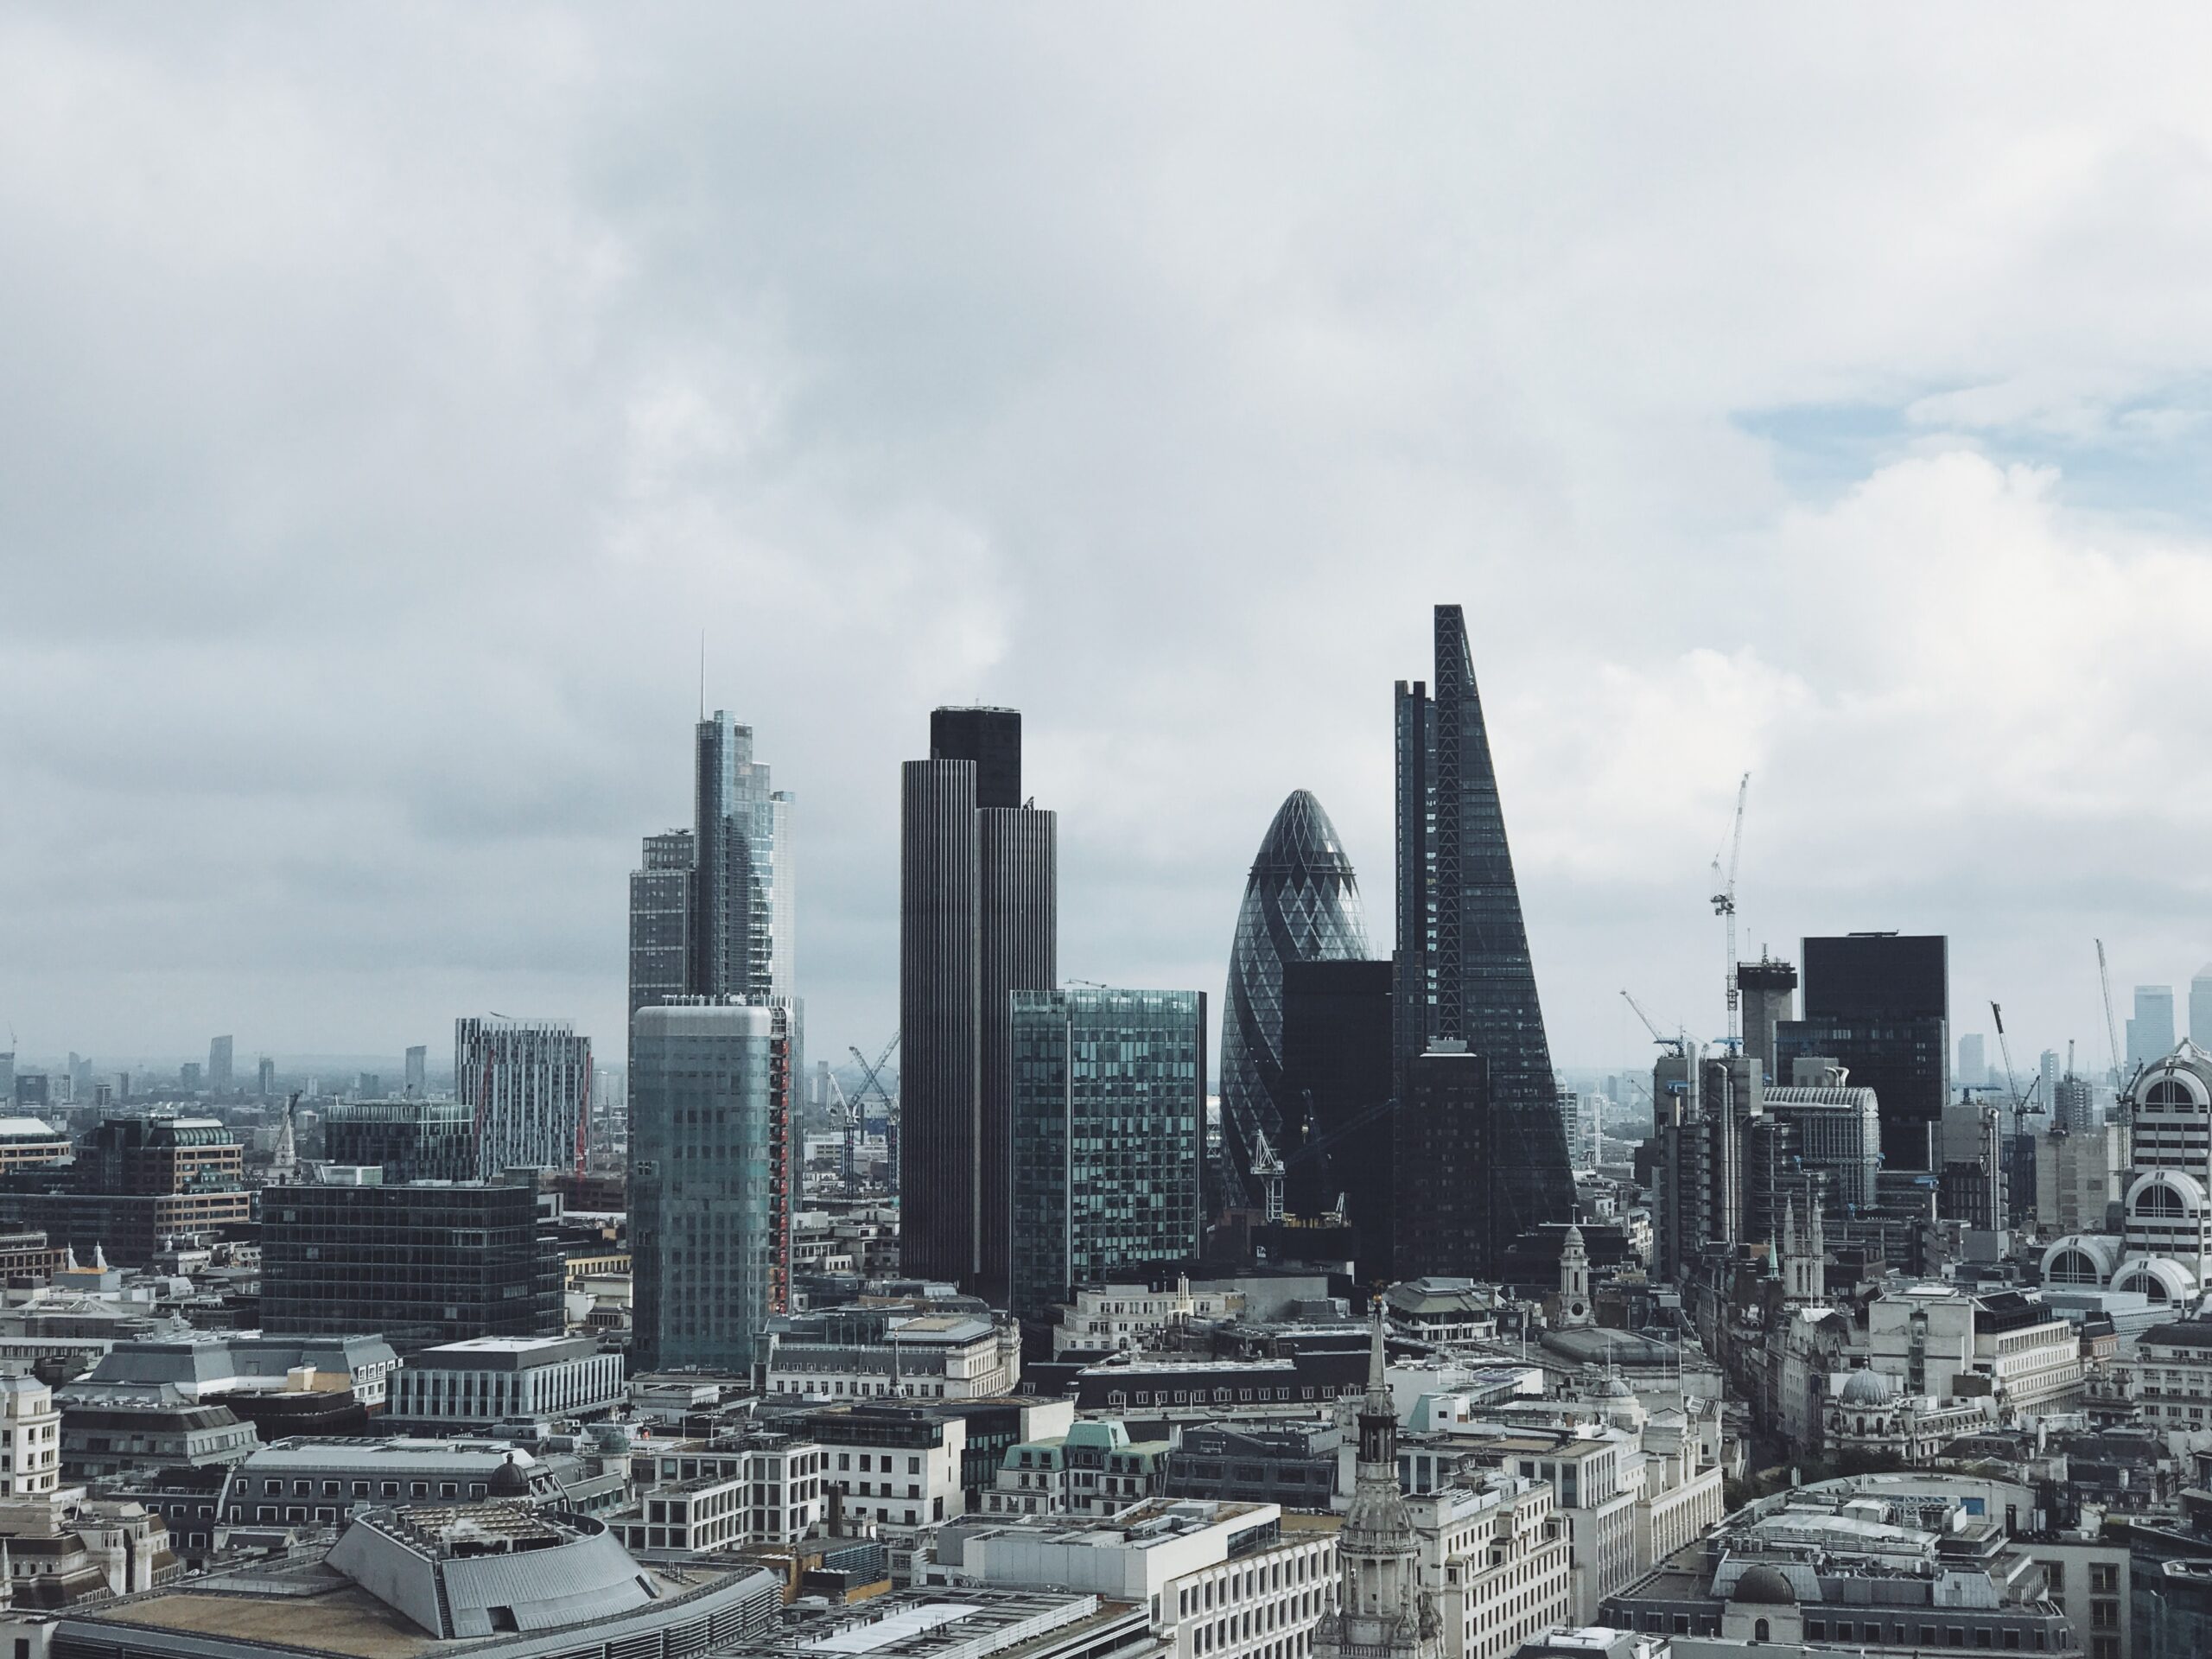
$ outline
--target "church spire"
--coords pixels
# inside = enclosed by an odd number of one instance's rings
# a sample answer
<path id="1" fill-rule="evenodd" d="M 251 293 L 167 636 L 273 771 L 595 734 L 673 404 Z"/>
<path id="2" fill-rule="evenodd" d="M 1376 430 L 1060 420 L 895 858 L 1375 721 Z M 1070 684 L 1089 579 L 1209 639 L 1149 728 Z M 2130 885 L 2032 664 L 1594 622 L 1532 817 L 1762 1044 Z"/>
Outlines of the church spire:
<path id="1" fill-rule="evenodd" d="M 1377 1297 L 1372 1313 L 1367 1388 L 1357 1415 L 1359 1440 L 1355 1486 L 1338 1545 L 1340 1584 L 1338 1605 L 1316 1629 L 1314 1659 L 1440 1659 L 1442 1649 L 1440 1617 L 1420 1584 L 1418 1548 L 1412 1517 L 1400 1486 L 1395 1444 L 1397 1413 L 1388 1380 L 1383 1304 Z"/>

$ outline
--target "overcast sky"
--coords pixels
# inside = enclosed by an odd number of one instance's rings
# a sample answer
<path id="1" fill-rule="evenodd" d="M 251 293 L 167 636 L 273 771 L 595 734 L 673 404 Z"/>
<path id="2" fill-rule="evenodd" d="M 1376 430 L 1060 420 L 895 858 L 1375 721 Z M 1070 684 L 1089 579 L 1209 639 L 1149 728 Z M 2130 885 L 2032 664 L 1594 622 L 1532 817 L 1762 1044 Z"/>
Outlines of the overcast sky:
<path id="1" fill-rule="evenodd" d="M 1722 937 L 1706 899 L 1739 773 L 1753 773 L 1739 880 L 1745 948 L 1859 927 L 1952 934 L 1955 1028 L 1983 1031 L 1995 996 L 2022 1051 L 2075 1038 L 2102 1065 L 2094 938 L 2111 947 L 2120 1015 L 2135 982 L 2183 982 L 2211 957 L 2212 122 L 2201 9 L 1307 8 L 16 8 L 0 13 L 0 1011 L 28 1053 L 189 1054 L 221 1030 L 252 1053 L 448 1052 L 456 1013 L 568 1014 L 620 1056 L 627 874 L 642 834 L 685 821 L 702 626 L 709 705 L 730 709 L 799 803 L 799 972 L 815 1055 L 880 1046 L 895 1025 L 897 762 L 923 753 L 932 703 L 988 700 L 1025 710 L 1028 788 L 1060 814 L 1064 975 L 1219 992 L 1245 868 L 1283 795 L 1313 789 L 1357 862 L 1377 948 L 1389 940 L 1391 682 L 1427 675 L 1430 605 L 1466 607 L 1556 1058 L 1567 1066 L 1643 1060 L 1620 988 L 1695 1032 L 1719 1032 Z"/>

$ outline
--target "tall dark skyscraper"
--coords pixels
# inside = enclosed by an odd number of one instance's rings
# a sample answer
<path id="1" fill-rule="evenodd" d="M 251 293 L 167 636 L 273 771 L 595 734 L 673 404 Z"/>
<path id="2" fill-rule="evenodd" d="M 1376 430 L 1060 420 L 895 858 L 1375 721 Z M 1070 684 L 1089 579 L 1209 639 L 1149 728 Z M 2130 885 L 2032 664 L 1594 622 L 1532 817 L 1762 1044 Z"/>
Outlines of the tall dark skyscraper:
<path id="1" fill-rule="evenodd" d="M 1230 958 L 1223 1027 L 1220 1086 L 1224 1166 L 1218 1176 L 1220 1196 L 1226 1203 L 1259 1208 L 1265 1199 L 1262 1184 L 1252 1172 L 1262 1137 L 1279 1157 L 1289 1156 L 1293 1122 L 1303 1126 L 1304 1109 L 1287 1097 L 1284 1081 L 1285 975 L 1293 963 L 1365 959 L 1370 948 L 1355 875 L 1332 822 L 1311 792 L 1299 789 L 1277 810 L 1250 868 Z"/>
<path id="2" fill-rule="evenodd" d="M 1010 709 L 938 709 L 931 715 L 931 758 L 904 764 L 901 781 L 900 1155 L 902 1267 L 909 1274 L 949 1280 L 1002 1307 L 1010 1291 L 1012 1205 L 1011 992 L 1053 989 L 1057 977 L 1056 817 L 1020 804 L 1020 714 Z"/>
<path id="3" fill-rule="evenodd" d="M 1948 941 L 1944 937 L 1870 932 L 1803 939 L 1802 1020 L 1782 1021 L 1776 1028 L 1775 1071 L 1787 1082 L 1794 1059 L 1816 1056 L 1833 1058 L 1847 1068 L 1850 1086 L 1872 1088 L 1878 1102 L 1884 1166 L 1891 1171 L 1940 1169 L 1942 1160 L 1939 1128 L 1948 1094 Z"/>
<path id="4" fill-rule="evenodd" d="M 1387 1114 L 1393 1090 L 1391 963 L 1382 961 L 1335 960 L 1289 962 L 1283 969 L 1282 1096 L 1287 1113 L 1281 1152 L 1287 1163 L 1283 1190 L 1287 1215 L 1313 1217 L 1332 1211 L 1340 1201 L 1356 1236 L 1357 1278 L 1369 1283 L 1392 1277 L 1395 1200 L 1392 1137 Z"/>
<path id="5" fill-rule="evenodd" d="M 1439 1039 L 1460 1043 L 1485 1063 L 1487 1127 L 1480 1136 L 1446 1136 L 1437 1143 L 1446 1147 L 1481 1145 L 1492 1162 L 1499 1211 L 1489 1226 L 1502 1243 L 1544 1223 L 1569 1219 L 1573 1191 L 1558 1096 L 1479 695 L 1460 607 L 1446 605 L 1434 609 L 1434 692 L 1418 682 L 1396 686 L 1397 1064 L 1400 1099 L 1409 1099 L 1408 1071 Z M 1471 1090 L 1446 1090 L 1453 1100 L 1473 1098 Z"/>

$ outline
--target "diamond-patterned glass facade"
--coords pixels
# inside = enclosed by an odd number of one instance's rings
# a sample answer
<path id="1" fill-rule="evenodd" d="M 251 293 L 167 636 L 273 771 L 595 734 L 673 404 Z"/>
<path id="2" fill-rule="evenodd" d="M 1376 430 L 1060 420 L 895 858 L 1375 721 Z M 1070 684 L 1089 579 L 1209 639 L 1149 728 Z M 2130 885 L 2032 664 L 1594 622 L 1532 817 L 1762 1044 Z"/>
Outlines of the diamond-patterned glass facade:
<path id="1" fill-rule="evenodd" d="M 1370 948 L 1356 877 L 1332 824 L 1313 794 L 1300 789 L 1279 808 L 1251 868 L 1232 945 L 1223 1020 L 1220 1093 L 1223 1144 L 1219 1179 L 1223 1202 L 1259 1208 L 1266 1202 L 1262 1185 L 1252 1173 L 1259 1135 L 1279 1156 L 1286 1154 L 1286 1122 L 1303 1122 L 1303 1112 L 1287 1112 L 1283 1093 L 1283 983 L 1286 962 L 1365 959 Z"/>

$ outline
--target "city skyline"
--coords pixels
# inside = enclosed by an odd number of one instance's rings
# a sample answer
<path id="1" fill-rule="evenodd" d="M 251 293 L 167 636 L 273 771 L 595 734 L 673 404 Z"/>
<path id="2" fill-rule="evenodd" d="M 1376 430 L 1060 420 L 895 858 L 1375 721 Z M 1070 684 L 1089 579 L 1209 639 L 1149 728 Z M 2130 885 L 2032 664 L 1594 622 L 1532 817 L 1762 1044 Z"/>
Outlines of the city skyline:
<path id="1" fill-rule="evenodd" d="M 2042 57 L 1979 75 L 1980 29 L 1936 26 L 1873 131 L 1854 55 L 1809 51 L 1789 18 L 1749 17 L 1744 49 L 1798 63 L 1790 119 L 1652 18 L 1587 41 L 1553 19 L 1401 21 L 1355 40 L 1298 11 L 1272 19 L 1276 58 L 1220 104 L 1163 72 L 1156 38 L 894 25 L 916 73 L 848 80 L 764 20 L 493 22 L 211 20 L 192 40 L 73 18 L 9 22 L 0 163 L 30 258 L 0 334 L 17 390 L 1 522 L 10 698 L 0 844 L 0 1013 L 26 1053 L 202 1057 L 218 1033 L 251 1053 L 399 1052 L 473 1008 L 564 1017 L 620 1054 L 623 881 L 645 831 L 689 821 L 686 734 L 701 692 L 749 724 L 803 809 L 798 972 L 813 1054 L 878 1049 L 895 1025 L 896 767 L 920 709 L 976 701 L 1026 710 L 1033 791 L 1063 812 L 1064 958 L 1114 983 L 1218 986 L 1255 826 L 1293 788 L 1326 801 L 1375 913 L 1390 903 L 1387 682 L 1420 659 L 1429 604 L 1467 605 L 1554 1058 L 1565 1067 L 1627 1065 L 1646 1048 L 1617 990 L 1709 1037 L 1722 1030 L 1720 933 L 1703 902 L 1737 777 L 1752 772 L 1739 897 L 1745 948 L 1873 927 L 1950 936 L 1961 1032 L 1993 997 L 2031 1049 L 2104 1046 L 2092 940 L 2107 941 L 2115 987 L 2185 982 L 2212 954 L 2196 861 L 2212 808 L 2174 778 L 2208 735 L 2191 645 L 2156 622 L 2212 606 L 2212 524 L 2193 450 L 2212 335 L 2184 276 L 2209 207 L 2158 156 L 2209 126 L 2173 42 L 2054 21 Z M 1227 60 L 1221 23 L 1198 25 L 1192 61 Z M 766 154 L 820 157 L 803 191 Z M 130 85 L 128 124 L 92 88 Z"/>

